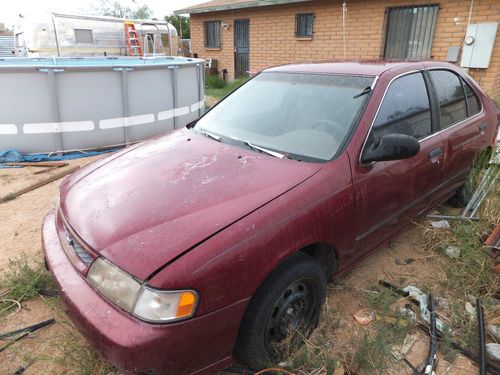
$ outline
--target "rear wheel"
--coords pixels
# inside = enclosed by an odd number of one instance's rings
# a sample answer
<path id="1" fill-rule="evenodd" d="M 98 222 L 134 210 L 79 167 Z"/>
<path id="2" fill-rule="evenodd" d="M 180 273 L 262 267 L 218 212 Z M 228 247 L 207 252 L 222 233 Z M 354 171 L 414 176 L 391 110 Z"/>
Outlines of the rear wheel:
<path id="1" fill-rule="evenodd" d="M 454 195 L 449 199 L 449 204 L 454 207 L 465 207 L 468 203 L 474 192 L 477 187 L 478 182 L 478 177 L 487 166 L 489 161 L 491 157 L 491 149 L 487 148 L 478 154 L 474 159 L 472 167 L 470 172 L 465 182 L 462 186 L 458 188 Z"/>
<path id="2" fill-rule="evenodd" d="M 462 208 L 466 206 L 468 204 L 471 194 L 469 191 L 468 184 L 464 183 L 461 187 L 457 189 L 455 193 L 448 201 L 449 204 L 453 207 Z"/>
<path id="3" fill-rule="evenodd" d="M 235 353 L 248 365 L 255 370 L 266 368 L 281 361 L 296 350 L 303 343 L 303 337 L 308 337 L 317 326 L 321 309 L 325 299 L 327 281 L 324 272 L 318 262 L 306 254 L 300 253 L 294 255 L 277 267 L 260 287 L 250 302 L 241 325 Z"/>

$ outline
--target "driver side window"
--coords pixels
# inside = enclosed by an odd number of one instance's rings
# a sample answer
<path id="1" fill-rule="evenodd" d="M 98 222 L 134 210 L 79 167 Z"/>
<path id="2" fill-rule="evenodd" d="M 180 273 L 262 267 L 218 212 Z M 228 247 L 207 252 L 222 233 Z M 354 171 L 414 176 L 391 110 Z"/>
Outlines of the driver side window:
<path id="1" fill-rule="evenodd" d="M 413 73 L 399 78 L 393 81 L 386 93 L 379 111 L 373 125 L 368 142 L 369 146 L 376 146 L 383 135 L 390 134 L 400 134 L 409 135 L 419 140 L 426 137 L 432 133 L 430 103 L 425 83 L 421 73 Z"/>

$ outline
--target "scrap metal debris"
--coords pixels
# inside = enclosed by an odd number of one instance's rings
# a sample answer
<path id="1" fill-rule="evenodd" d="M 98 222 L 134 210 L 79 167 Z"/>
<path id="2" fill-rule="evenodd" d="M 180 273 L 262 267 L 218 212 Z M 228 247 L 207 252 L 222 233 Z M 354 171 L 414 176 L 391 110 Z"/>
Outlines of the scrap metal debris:
<path id="1" fill-rule="evenodd" d="M 10 374 L 13 375 L 20 375 L 24 373 L 28 368 L 32 363 L 33 365 L 34 360 L 31 360 L 26 363 L 20 366 Z"/>
<path id="2" fill-rule="evenodd" d="M 26 332 L 31 333 L 46 326 L 53 324 L 56 320 L 52 318 L 47 320 L 46 320 L 26 327 L 12 331 L 6 333 L 0 334 L 0 339 L 4 339 Z"/>
<path id="3" fill-rule="evenodd" d="M 446 220 L 442 220 L 438 221 L 431 221 L 432 228 L 433 227 L 439 229 L 443 229 L 450 228 L 450 225 L 448 221 Z"/>
<path id="4" fill-rule="evenodd" d="M 415 303 L 419 305 L 421 309 L 421 316 L 427 323 L 431 323 L 431 333 L 427 324 L 417 323 L 417 327 L 424 333 L 427 335 L 432 336 L 432 324 L 430 320 L 432 316 L 428 309 L 426 313 L 422 312 L 422 306 L 429 306 L 430 299 L 417 288 L 411 286 L 401 289 L 399 289 L 394 285 L 380 279 L 379 284 L 391 290 L 395 294 L 407 297 L 411 297 L 415 299 Z M 487 370 L 494 375 L 500 375 L 500 368 L 493 363 L 492 360 L 500 360 L 500 344 L 488 343 L 490 344 L 486 344 L 486 351 L 487 357 L 491 359 L 486 361 Z M 479 355 L 463 347 L 459 344 L 453 341 L 449 341 L 450 346 L 479 365 L 480 359 Z M 438 317 L 436 312 L 436 338 L 442 338 L 443 331 L 446 327 Z"/>
<path id="5" fill-rule="evenodd" d="M 491 359 L 495 361 L 500 361 L 500 344 L 494 343 L 487 343 L 485 347 L 487 356 Z"/>
<path id="6" fill-rule="evenodd" d="M 428 310 L 426 309 L 428 311 L 430 319 L 430 342 L 428 354 L 424 372 L 424 374 L 428 375 L 435 374 L 436 361 L 437 353 L 437 320 L 434 299 L 431 293 L 429 293 L 428 298 Z"/>
<path id="7" fill-rule="evenodd" d="M 0 353 L 16 342 L 34 332 L 42 328 L 50 325 L 54 323 L 55 319 L 52 318 L 45 321 L 29 326 L 6 333 L 0 334 L 0 340 L 10 339 L 10 341 L 0 347 Z M 11 339 L 9 338 L 14 337 Z"/>
<path id="8" fill-rule="evenodd" d="M 485 242 L 485 245 L 491 248 L 498 250 L 500 250 L 500 225 L 499 223 L 488 237 Z"/>
<path id="9" fill-rule="evenodd" d="M 432 312 L 429 310 L 430 304 L 429 296 L 424 293 L 419 289 L 413 286 L 409 285 L 401 290 L 413 299 L 417 301 L 420 308 L 420 313 L 423 320 L 428 323 L 432 325 Z M 436 325 L 437 329 L 442 333 L 445 328 L 445 324 L 438 318 L 437 318 L 434 313 L 434 317 L 436 321 Z M 434 299 L 432 302 L 434 306 Z"/>
<path id="10" fill-rule="evenodd" d="M 500 341 L 500 326 L 491 324 L 487 324 L 486 326 L 486 330 L 497 342 Z"/>
<path id="11" fill-rule="evenodd" d="M 476 305 L 478 325 L 479 347 L 479 363 L 480 375 L 486 375 L 487 368 L 486 359 L 486 354 L 485 331 L 485 327 L 483 311 L 482 305 L 479 299 L 476 299 Z"/>

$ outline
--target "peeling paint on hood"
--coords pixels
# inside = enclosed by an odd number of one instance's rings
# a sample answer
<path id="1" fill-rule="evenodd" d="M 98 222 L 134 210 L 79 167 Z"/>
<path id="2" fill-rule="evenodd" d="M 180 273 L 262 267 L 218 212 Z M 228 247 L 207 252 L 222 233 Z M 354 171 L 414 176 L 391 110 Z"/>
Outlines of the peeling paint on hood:
<path id="1" fill-rule="evenodd" d="M 322 165 L 281 159 L 212 140 L 184 129 L 145 143 L 133 149 L 88 166 L 64 181 L 61 187 L 61 211 L 75 232 L 94 250 L 128 272 L 141 279 L 146 279 L 150 274 L 193 246 L 300 183 L 320 169 Z"/>

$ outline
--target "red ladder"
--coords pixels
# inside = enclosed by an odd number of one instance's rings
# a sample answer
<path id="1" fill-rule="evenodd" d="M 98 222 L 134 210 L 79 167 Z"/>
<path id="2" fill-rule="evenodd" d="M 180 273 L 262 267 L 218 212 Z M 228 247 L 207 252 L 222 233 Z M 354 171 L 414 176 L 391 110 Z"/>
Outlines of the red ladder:
<path id="1" fill-rule="evenodd" d="M 143 56 L 143 51 L 140 39 L 133 22 L 126 21 L 124 24 L 125 36 L 127 51 L 129 56 Z"/>

